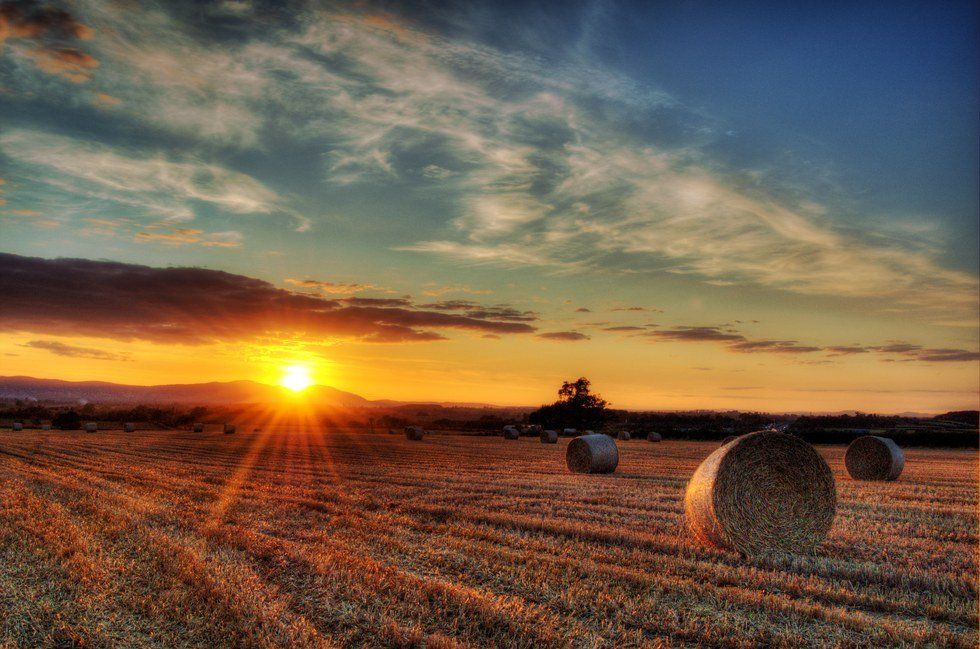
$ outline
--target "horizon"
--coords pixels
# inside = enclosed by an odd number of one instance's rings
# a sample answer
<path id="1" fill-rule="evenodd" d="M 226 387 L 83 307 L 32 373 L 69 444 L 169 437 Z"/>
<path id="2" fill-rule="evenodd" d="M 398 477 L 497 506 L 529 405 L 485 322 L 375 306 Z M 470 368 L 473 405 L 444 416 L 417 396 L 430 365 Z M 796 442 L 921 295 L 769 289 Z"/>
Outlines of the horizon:
<path id="1" fill-rule="evenodd" d="M 741 12 L 676 3 L 570 2 L 559 16 L 541 4 L 477 3 L 436 8 L 416 3 L 306 4 L 276 8 L 237 2 L 132 5 L 85 0 L 42 22 L 32 12 L 41 4 L 17 0 L 0 10 L 0 347 L 3 374 L 32 376 L 41 368 L 58 380 L 160 385 L 248 380 L 303 390 L 318 384 L 376 400 L 532 407 L 551 401 L 561 381 L 585 375 L 617 409 L 691 411 L 940 413 L 980 409 L 980 268 L 976 3 L 807 6 L 803 3 L 759 3 Z"/>

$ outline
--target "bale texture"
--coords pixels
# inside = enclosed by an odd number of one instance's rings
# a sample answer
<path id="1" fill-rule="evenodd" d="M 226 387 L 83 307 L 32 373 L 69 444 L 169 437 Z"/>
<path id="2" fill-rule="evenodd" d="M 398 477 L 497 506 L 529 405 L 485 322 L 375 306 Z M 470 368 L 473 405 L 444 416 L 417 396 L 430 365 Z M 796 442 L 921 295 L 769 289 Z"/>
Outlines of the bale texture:
<path id="1" fill-rule="evenodd" d="M 233 434 L 237 431 L 235 425 L 226 423 L 227 424 L 224 424 L 223 430 L 224 434 Z"/>
<path id="2" fill-rule="evenodd" d="M 204 424 L 202 423 L 194 423 L 193 426 L 193 432 L 203 432 L 204 430 Z"/>
<path id="3" fill-rule="evenodd" d="M 43 424 L 41 427 L 41 429 L 47 431 L 52 429 L 52 428 L 51 424 Z"/>
<path id="4" fill-rule="evenodd" d="M 631 433 L 627 431 L 620 431 L 617 436 L 618 439 L 623 441 L 627 441 L 631 440 Z"/>
<path id="5" fill-rule="evenodd" d="M 416 426 L 409 426 L 405 428 L 405 435 L 408 440 L 415 441 L 421 441 L 424 437 L 425 432 L 423 428 Z"/>
<path id="6" fill-rule="evenodd" d="M 594 434 L 577 437 L 570 442 L 566 452 L 566 463 L 569 470 L 576 473 L 610 473 L 614 472 L 618 464 L 619 455 L 616 443 L 610 436 L 602 434 Z"/>
<path id="7" fill-rule="evenodd" d="M 520 438 L 520 434 L 519 430 L 512 426 L 504 428 L 504 439 L 509 440 L 517 440 Z"/>
<path id="8" fill-rule="evenodd" d="M 127 432 L 134 432 L 135 430 L 135 424 L 130 422 L 126 422 L 128 423 L 124 423 L 124 431 Z"/>
<path id="9" fill-rule="evenodd" d="M 729 435 L 731 436 L 727 436 L 722 440 L 721 445 L 723 446 L 728 444 L 731 442 L 735 441 L 740 436 L 733 435 Z"/>
<path id="10" fill-rule="evenodd" d="M 891 439 L 877 436 L 864 436 L 855 440 L 849 445 L 845 454 L 845 464 L 850 476 L 857 480 L 882 481 L 892 481 L 898 478 L 904 467 L 904 454 L 898 445 Z"/>
<path id="11" fill-rule="evenodd" d="M 94 422 L 89 422 L 84 424 L 84 430 L 87 432 L 96 432 L 98 428 L 97 429 L 97 424 Z"/>
<path id="12" fill-rule="evenodd" d="M 809 444 L 792 435 L 764 431 L 741 436 L 717 449 L 702 462 L 691 478 L 685 494 L 685 519 L 692 534 L 697 540 L 750 555 L 772 552 L 809 552 L 825 539 L 835 516 L 837 498 L 835 481 L 829 465 Z"/>
<path id="13" fill-rule="evenodd" d="M 647 436 L 647 440 L 651 442 L 662 442 L 662 435 L 658 433 L 654 432 L 650 432 Z"/>
<path id="14" fill-rule="evenodd" d="M 558 435 L 557 431 L 553 430 L 543 430 L 540 434 L 540 439 L 541 443 L 550 444 L 556 444 L 558 440 Z"/>
<path id="15" fill-rule="evenodd" d="M 23 424 L 20 422 L 14 422 L 12 425 L 12 430 L 15 431 L 19 431 L 23 430 Z"/>

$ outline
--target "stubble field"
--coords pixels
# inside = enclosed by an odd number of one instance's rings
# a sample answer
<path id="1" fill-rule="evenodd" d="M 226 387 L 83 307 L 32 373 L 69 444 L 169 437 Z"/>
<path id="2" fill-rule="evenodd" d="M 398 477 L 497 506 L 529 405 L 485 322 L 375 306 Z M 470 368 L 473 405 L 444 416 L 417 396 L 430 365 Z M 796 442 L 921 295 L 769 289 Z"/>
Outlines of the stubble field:
<path id="1" fill-rule="evenodd" d="M 905 472 L 896 483 L 858 483 L 845 476 L 842 447 L 818 447 L 835 471 L 840 502 L 831 535 L 815 555 L 747 558 L 692 543 L 683 526 L 683 494 L 688 477 L 716 443 L 621 441 L 619 470 L 610 476 L 571 475 L 564 469 L 565 438 L 553 446 L 522 440 L 435 435 L 414 443 L 400 436 L 271 429 L 258 433 L 122 432 L 0 432 L 0 646 L 427 646 L 431 647 L 828 646 L 978 646 L 977 451 L 907 450 Z"/>

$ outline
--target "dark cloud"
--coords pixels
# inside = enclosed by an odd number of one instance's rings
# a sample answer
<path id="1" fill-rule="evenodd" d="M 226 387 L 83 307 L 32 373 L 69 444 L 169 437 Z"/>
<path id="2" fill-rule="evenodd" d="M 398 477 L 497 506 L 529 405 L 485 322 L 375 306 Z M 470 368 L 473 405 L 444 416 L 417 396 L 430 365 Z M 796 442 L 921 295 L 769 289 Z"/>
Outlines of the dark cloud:
<path id="1" fill-rule="evenodd" d="M 448 300 L 419 305 L 419 308 L 430 309 L 442 311 L 463 311 L 468 317 L 515 321 L 520 322 L 530 322 L 538 319 L 538 314 L 532 311 L 521 311 L 505 304 L 485 306 L 470 300 L 458 299 L 456 300 Z"/>
<path id="2" fill-rule="evenodd" d="M 663 313 L 663 309 L 649 308 L 641 306 L 631 306 L 629 307 L 618 307 L 611 310 L 615 312 L 617 311 L 638 312 L 644 312 Z"/>
<path id="3" fill-rule="evenodd" d="M 697 327 L 681 326 L 676 328 L 647 332 L 643 335 L 662 340 L 689 342 L 702 342 L 706 341 L 717 342 L 737 342 L 746 341 L 745 337 L 739 334 L 727 332 L 715 327 Z"/>
<path id="4" fill-rule="evenodd" d="M 925 349 L 915 354 L 916 359 L 925 362 L 947 362 L 976 361 L 980 360 L 980 352 L 957 349 Z"/>
<path id="5" fill-rule="evenodd" d="M 337 300 L 347 305 L 358 306 L 391 307 L 409 307 L 412 305 L 409 299 L 403 298 L 373 298 L 350 297 Z"/>
<path id="6" fill-rule="evenodd" d="M 779 353 L 809 353 L 822 351 L 822 347 L 801 345 L 794 341 L 756 340 L 747 340 L 733 344 L 729 347 L 735 351 L 748 353 L 761 351 Z"/>
<path id="7" fill-rule="evenodd" d="M 45 350 L 59 356 L 83 358 L 101 360 L 129 360 L 128 356 L 124 354 L 118 354 L 98 349 L 78 346 L 70 345 L 56 341 L 46 340 L 32 340 L 20 346 Z"/>
<path id="8" fill-rule="evenodd" d="M 248 339 L 266 335 L 307 337 L 334 336 L 376 342 L 425 341 L 444 339 L 432 329 L 458 329 L 497 334 L 533 333 L 536 329 L 527 323 L 418 309 L 401 305 L 383 306 L 296 294 L 259 279 L 208 269 L 187 267 L 159 268 L 114 262 L 77 259 L 43 259 L 0 253 L 0 295 L 4 303 L 0 311 L 0 330 L 41 332 L 57 335 L 81 335 L 127 340 L 138 339 L 170 343 L 201 344 L 219 340 Z"/>
<path id="9" fill-rule="evenodd" d="M 864 353 L 868 353 L 869 348 L 858 345 L 850 345 L 848 346 L 831 346 L 826 348 L 826 351 L 831 352 L 832 355 L 851 355 Z"/>
<path id="10" fill-rule="evenodd" d="M 612 332 L 622 332 L 645 331 L 644 327 L 636 326 L 611 326 L 603 329 L 603 331 Z"/>
<path id="11" fill-rule="evenodd" d="M 576 309 L 576 312 L 583 313 L 592 313 L 591 309 L 584 307 L 580 307 Z"/>
<path id="12" fill-rule="evenodd" d="M 590 336 L 574 331 L 563 331 L 559 332 L 551 332 L 538 334 L 538 337 L 549 340 L 566 341 L 576 341 L 589 340 Z"/>
<path id="13" fill-rule="evenodd" d="M 74 82 L 83 82 L 90 79 L 92 70 L 100 64 L 95 58 L 76 47 L 77 41 L 91 38 L 92 30 L 80 22 L 68 11 L 51 3 L 34 0 L 4 0 L 0 5 L 0 48 L 6 39 L 22 39 L 31 41 L 33 47 L 25 52 L 34 62 L 37 67 L 47 73 L 62 76 Z"/>

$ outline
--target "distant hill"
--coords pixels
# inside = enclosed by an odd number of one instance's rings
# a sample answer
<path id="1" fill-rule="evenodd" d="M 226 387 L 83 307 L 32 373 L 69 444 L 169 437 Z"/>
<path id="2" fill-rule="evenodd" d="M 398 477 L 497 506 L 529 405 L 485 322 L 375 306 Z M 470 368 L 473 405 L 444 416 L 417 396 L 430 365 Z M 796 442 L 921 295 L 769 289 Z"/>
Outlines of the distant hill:
<path id="1" fill-rule="evenodd" d="M 138 386 L 94 381 L 76 382 L 20 376 L 0 377 L 0 399 L 34 399 L 45 402 L 74 402 L 82 400 L 99 403 L 142 404 L 162 403 L 207 404 L 235 404 L 275 402 L 290 394 L 285 388 L 249 381 L 217 382 L 194 384 L 178 384 L 147 386 Z M 358 395 L 327 386 L 311 386 L 306 393 L 306 398 L 317 405 L 352 408 L 373 406 L 372 402 Z"/>

